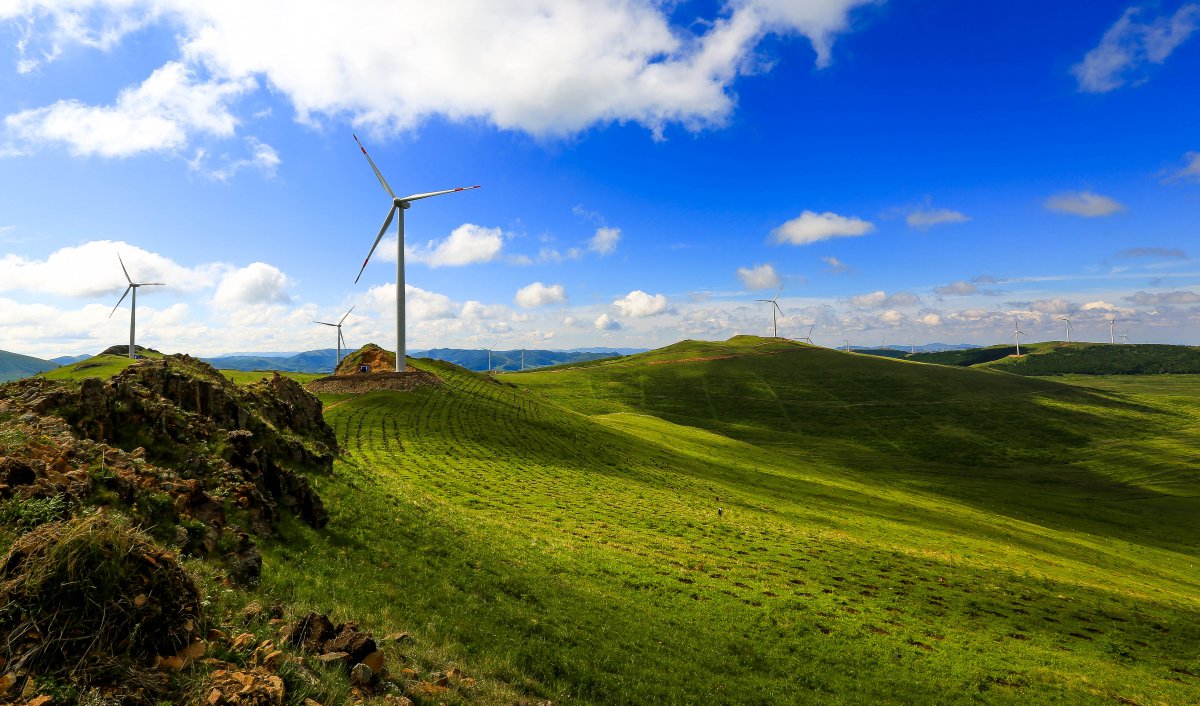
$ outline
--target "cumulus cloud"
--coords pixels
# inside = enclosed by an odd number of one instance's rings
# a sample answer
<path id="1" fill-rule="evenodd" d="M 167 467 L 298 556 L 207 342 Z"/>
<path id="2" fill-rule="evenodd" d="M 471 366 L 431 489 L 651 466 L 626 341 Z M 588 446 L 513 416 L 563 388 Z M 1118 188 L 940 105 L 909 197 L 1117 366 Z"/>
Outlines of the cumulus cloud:
<path id="1" fill-rule="evenodd" d="M 925 209 L 911 212 L 906 217 L 906 222 L 909 227 L 916 229 L 927 229 L 934 226 L 946 224 L 961 223 L 969 221 L 970 217 L 958 211 L 946 209 Z"/>
<path id="2" fill-rule="evenodd" d="M 962 280 L 959 280 L 946 285 L 935 287 L 934 292 L 940 296 L 965 296 L 975 294 L 979 291 L 976 284 L 967 282 Z"/>
<path id="3" fill-rule="evenodd" d="M 673 311 L 666 296 L 659 294 L 652 295 L 640 290 L 634 290 L 625 296 L 614 300 L 613 304 L 624 317 L 639 318 L 659 315 Z"/>
<path id="4" fill-rule="evenodd" d="M 188 164 L 192 170 L 204 174 L 213 180 L 227 182 L 238 173 L 246 169 L 255 169 L 267 178 L 274 177 L 281 160 L 277 152 L 272 146 L 251 137 L 245 140 L 250 156 L 237 158 L 222 154 L 218 165 L 211 167 L 208 150 L 198 149 Z"/>
<path id="5" fill-rule="evenodd" d="M 289 3 L 285 13 L 272 3 L 192 3 L 143 0 L 33 1 L 0 5 L 0 19 L 21 19 L 30 36 L 21 47 L 25 68 L 57 57 L 60 46 L 72 42 L 107 48 L 152 20 L 163 22 L 177 34 L 182 61 L 204 68 L 225 83 L 260 82 L 288 98 L 302 122 L 316 123 L 323 117 L 346 116 L 352 123 L 384 132 L 412 129 L 434 115 L 457 121 L 482 121 L 504 130 L 517 130 L 536 135 L 569 135 L 601 123 L 636 122 L 659 134 L 669 123 L 695 130 L 724 124 L 735 105 L 732 83 L 744 73 L 766 70 L 754 51 L 767 35 L 800 35 L 811 41 L 820 67 L 831 63 L 833 39 L 851 28 L 851 12 L 875 0 L 827 0 L 799 3 L 780 0 L 734 0 L 722 7 L 722 15 L 672 24 L 673 5 L 635 0 L 562 0 L 552 3 L 495 2 L 418 4 L 398 14 L 386 0 L 360 2 L 353 13 L 331 11 L 327 3 L 305 0 Z"/>
<path id="6" fill-rule="evenodd" d="M 276 267 L 263 262 L 255 262 L 245 267 L 227 272 L 222 278 L 213 297 L 214 305 L 224 308 L 268 304 L 286 304 L 290 302 L 290 298 L 286 291 L 289 281 L 286 275 Z"/>
<path id="7" fill-rule="evenodd" d="M 7 254 L 0 258 L 0 291 L 26 291 L 76 297 L 94 297 L 124 289 L 127 283 L 118 258 L 119 254 L 134 281 L 164 282 L 173 289 L 194 291 L 214 285 L 223 268 L 214 264 L 188 268 L 160 255 L 122 241 L 101 240 L 55 250 L 44 260 L 29 259 L 15 254 Z"/>
<path id="8" fill-rule="evenodd" d="M 745 267 L 738 268 L 736 274 L 746 288 L 752 290 L 774 289 L 780 285 L 780 280 L 773 266 L 768 263 L 749 268 Z"/>
<path id="9" fill-rule="evenodd" d="M 230 110 L 230 103 L 255 87 L 255 81 L 249 77 L 227 80 L 199 81 L 190 67 L 178 62 L 170 62 L 155 71 L 140 85 L 122 90 L 113 106 L 90 106 L 75 100 L 60 100 L 46 107 L 27 109 L 5 117 L 6 133 L 18 150 L 32 150 L 45 145 L 63 145 L 74 155 L 116 158 L 133 156 L 139 153 L 173 151 L 183 148 L 193 134 L 202 133 L 220 137 L 233 136 L 238 121 Z"/>
<path id="10" fill-rule="evenodd" d="M 850 266 L 836 257 L 832 256 L 829 256 L 820 258 L 825 262 L 830 272 L 837 273 L 842 273 L 850 270 Z"/>
<path id="11" fill-rule="evenodd" d="M 1105 32 L 1099 45 L 1087 53 L 1081 62 L 1071 68 L 1080 91 L 1095 93 L 1108 92 L 1126 85 L 1136 85 L 1147 80 L 1147 66 L 1164 63 L 1174 50 L 1189 38 L 1200 25 L 1200 3 L 1185 3 L 1173 14 L 1142 19 L 1144 8 L 1132 7 L 1126 10 L 1118 21 Z"/>
<path id="12" fill-rule="evenodd" d="M 898 292 L 888 295 L 883 290 L 873 292 L 850 297 L 845 301 L 853 307 L 862 309 L 887 308 L 902 306 L 910 306 L 920 304 L 921 300 L 917 295 L 910 292 Z"/>
<path id="13" fill-rule="evenodd" d="M 423 247 L 406 248 L 406 259 L 433 267 L 454 266 L 488 262 L 499 256 L 503 245 L 504 236 L 499 228 L 488 228 L 470 223 L 466 223 L 454 229 L 448 237 L 440 241 L 430 241 Z"/>
<path id="14" fill-rule="evenodd" d="M 588 242 L 588 249 L 601 255 L 607 255 L 615 250 L 621 237 L 621 230 L 618 228 L 604 227 L 599 227 L 596 231 L 592 238 Z"/>
<path id="15" fill-rule="evenodd" d="M 621 322 L 605 313 L 597 317 L 593 323 L 594 328 L 601 331 L 609 331 L 618 330 L 622 328 Z"/>
<path id="16" fill-rule="evenodd" d="M 1096 217 L 1106 217 L 1125 210 L 1125 206 L 1109 197 L 1086 191 L 1081 192 L 1065 192 L 1052 196 L 1045 201 L 1045 209 L 1089 218 Z"/>
<path id="17" fill-rule="evenodd" d="M 1028 310 L 1035 313 L 1050 314 L 1056 315 L 1069 314 L 1074 309 L 1074 305 L 1068 300 L 1061 298 L 1052 298 L 1034 301 L 1028 305 Z"/>
<path id="18" fill-rule="evenodd" d="M 800 216 L 781 225 L 772 232 L 773 239 L 779 243 L 789 243 L 795 245 L 803 245 L 839 237 L 855 237 L 874 232 L 874 224 L 855 217 L 847 217 L 830 212 L 818 213 L 806 210 Z"/>
<path id="19" fill-rule="evenodd" d="M 546 285 L 539 281 L 518 289 L 514 298 L 515 303 L 523 308 L 531 309 L 553 304 L 565 302 L 567 298 L 565 288 L 560 284 Z"/>
<path id="20" fill-rule="evenodd" d="M 1126 298 L 1127 301 L 1140 306 L 1183 305 L 1200 304 L 1200 294 L 1190 291 L 1179 291 L 1159 293 L 1151 293 L 1140 291 Z"/>

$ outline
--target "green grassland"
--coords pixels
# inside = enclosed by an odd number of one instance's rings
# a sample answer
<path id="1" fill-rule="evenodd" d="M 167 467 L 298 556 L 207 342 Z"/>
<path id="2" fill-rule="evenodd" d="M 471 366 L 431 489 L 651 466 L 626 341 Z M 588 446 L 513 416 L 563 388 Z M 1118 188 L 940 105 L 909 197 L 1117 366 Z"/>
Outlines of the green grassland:
<path id="1" fill-rule="evenodd" d="M 265 548 L 264 595 L 359 620 L 371 630 L 411 630 L 414 666 L 457 663 L 478 681 L 474 691 L 460 696 L 481 703 L 510 703 L 513 692 L 582 704 L 993 703 L 1195 703 L 1200 679 L 1200 400 L 1150 385 L 1129 390 L 1102 378 L 1094 388 L 978 370 L 925 365 L 741 336 L 725 343 L 685 342 L 656 351 L 572 368 L 488 377 L 439 362 L 413 361 L 444 380 L 440 387 L 327 398 L 326 416 L 345 451 L 332 477 L 312 479 L 333 519 L 322 532 L 291 523 Z"/>
<path id="2" fill-rule="evenodd" d="M 1018 374 L 1038 376 L 1071 374 L 1092 375 L 1127 375 L 1200 374 L 1200 347 L 1176 345 L 1144 344 L 1135 345 L 1077 342 L 1069 343 L 1053 341 L 1021 345 L 1021 356 L 1016 356 L 1014 346 L 1006 345 L 975 349 L 913 354 L 908 356 L 909 360 L 946 365 L 986 367 Z"/>
<path id="3" fill-rule="evenodd" d="M 79 362 L 62 366 L 41 374 L 41 376 L 54 380 L 81 380 L 87 377 L 109 378 L 137 361 L 124 355 L 102 354 Z M 146 351 L 141 353 L 144 357 L 152 359 L 162 357 L 159 353 Z"/>

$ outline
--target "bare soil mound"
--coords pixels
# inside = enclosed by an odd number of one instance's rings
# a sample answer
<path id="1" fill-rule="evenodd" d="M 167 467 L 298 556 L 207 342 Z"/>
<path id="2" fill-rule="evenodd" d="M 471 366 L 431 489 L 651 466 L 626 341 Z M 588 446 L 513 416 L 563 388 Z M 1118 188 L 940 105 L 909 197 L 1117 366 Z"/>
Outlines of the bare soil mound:
<path id="1" fill-rule="evenodd" d="M 369 343 L 359 349 L 346 355 L 334 371 L 334 376 L 343 376 L 369 374 L 395 373 L 396 357 L 394 352 L 386 350 L 375 344 Z M 408 371 L 414 370 L 411 366 L 407 366 Z"/>
<path id="2" fill-rule="evenodd" d="M 317 394 L 360 394 L 380 390 L 409 391 L 422 387 L 438 386 L 444 384 L 440 378 L 428 372 L 417 370 L 409 366 L 408 371 L 403 373 L 389 372 L 349 375 L 335 375 L 312 381 L 305 386 L 308 391 Z"/>

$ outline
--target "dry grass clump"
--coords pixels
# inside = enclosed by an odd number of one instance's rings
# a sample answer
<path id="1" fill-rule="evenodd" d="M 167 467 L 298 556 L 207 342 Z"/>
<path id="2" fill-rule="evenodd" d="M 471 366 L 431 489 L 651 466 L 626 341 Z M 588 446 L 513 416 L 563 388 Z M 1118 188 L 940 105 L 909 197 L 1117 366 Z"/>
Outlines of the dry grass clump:
<path id="1" fill-rule="evenodd" d="M 81 687 L 110 685 L 149 696 L 164 686 L 162 676 L 153 670 L 158 657 L 175 655 L 194 641 L 200 618 L 200 596 L 196 585 L 174 557 L 121 517 L 101 513 L 43 525 L 17 539 L 0 562 L 0 652 L 7 672 L 59 678 Z"/>

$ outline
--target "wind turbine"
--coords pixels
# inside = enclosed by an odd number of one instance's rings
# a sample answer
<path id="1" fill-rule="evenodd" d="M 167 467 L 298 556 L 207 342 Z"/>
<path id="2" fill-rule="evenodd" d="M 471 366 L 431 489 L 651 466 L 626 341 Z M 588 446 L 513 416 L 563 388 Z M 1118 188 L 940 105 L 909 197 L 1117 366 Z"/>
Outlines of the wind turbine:
<path id="1" fill-rule="evenodd" d="M 110 313 L 110 318 L 131 290 L 133 294 L 131 301 L 130 339 L 128 353 L 128 357 L 132 359 L 136 357 L 135 346 L 136 299 L 137 288 L 141 286 L 164 286 L 164 283 L 151 282 L 145 283 L 137 283 L 133 282 L 118 252 L 119 262 L 128 283 L 127 288 Z"/>
<path id="2" fill-rule="evenodd" d="M 1019 336 L 1023 336 L 1028 335 L 1019 329 L 1019 323 L 1018 319 L 1014 316 L 1014 331 L 1012 335 L 1016 344 L 1016 354 L 1019 358 L 1020 354 L 1019 341 Z"/>
<path id="3" fill-rule="evenodd" d="M 371 256 L 398 212 L 397 301 L 397 338 L 396 371 L 403 372 L 406 368 L 405 325 L 404 233 L 404 211 L 408 209 L 413 201 L 446 194 L 481 188 L 477 185 L 416 194 L 404 197 L 397 197 L 365 149 L 354 134 L 354 139 L 367 159 L 381 185 L 392 199 L 392 204 L 388 214 L 371 248 L 355 281 L 357 283 Z"/>
<path id="4" fill-rule="evenodd" d="M 337 329 L 337 365 L 340 366 L 341 356 L 341 349 L 344 342 L 341 329 L 342 325 L 346 319 L 353 310 L 353 305 L 350 310 L 342 317 L 337 324 L 328 323 L 326 322 L 314 321 L 314 323 L 334 327 Z"/>
<path id="5" fill-rule="evenodd" d="M 1071 321 L 1074 315 L 1069 315 L 1065 316 L 1056 317 L 1060 320 L 1064 321 L 1066 326 L 1067 342 L 1070 343 L 1071 341 Z"/>
<path id="6" fill-rule="evenodd" d="M 1110 344 L 1115 344 L 1115 336 L 1114 331 L 1115 323 L 1122 320 L 1113 318 L 1115 319 L 1109 319 L 1110 329 Z"/>
<path id="7" fill-rule="evenodd" d="M 778 297 L 782 291 L 783 287 L 781 286 L 774 297 L 770 299 L 757 299 L 756 301 L 768 303 L 772 305 L 773 333 L 773 337 L 778 338 L 777 331 L 777 324 L 776 315 L 777 311 L 782 316 L 782 312 L 777 303 Z"/>
<path id="8" fill-rule="evenodd" d="M 813 344 L 811 337 L 811 333 L 814 327 L 815 327 L 815 323 L 809 326 L 810 327 L 806 336 L 800 339 L 802 341 L 807 343 L 811 345 Z"/>
<path id="9" fill-rule="evenodd" d="M 851 348 L 850 347 L 850 343 L 849 339 L 843 339 L 843 340 L 845 344 L 845 348 L 846 352 L 850 352 Z"/>
<path id="10" fill-rule="evenodd" d="M 1122 334 L 1121 339 L 1122 337 L 1123 344 L 1128 344 L 1129 342 L 1128 329 L 1126 332 Z"/>

